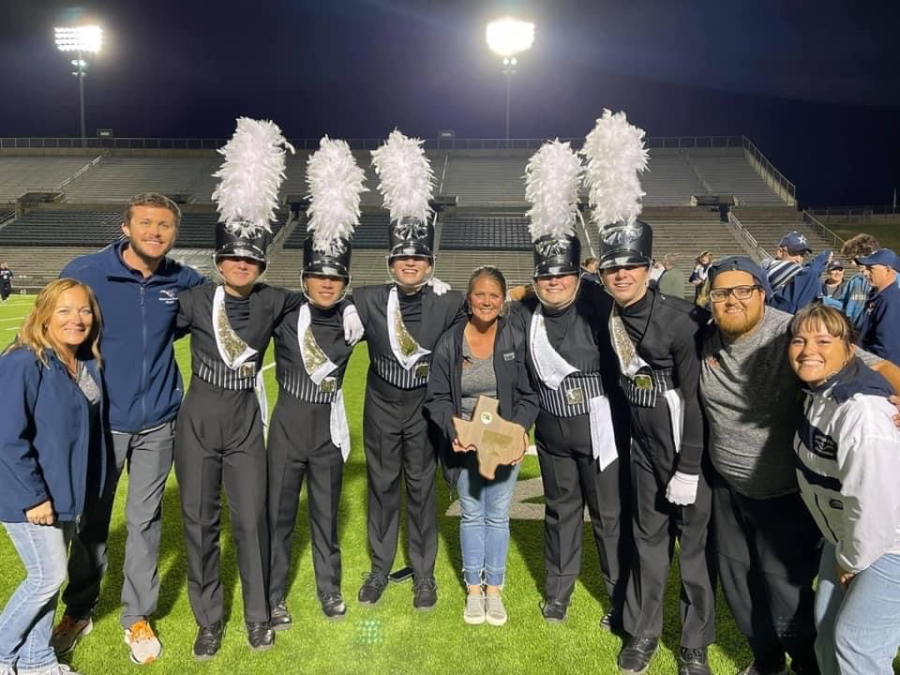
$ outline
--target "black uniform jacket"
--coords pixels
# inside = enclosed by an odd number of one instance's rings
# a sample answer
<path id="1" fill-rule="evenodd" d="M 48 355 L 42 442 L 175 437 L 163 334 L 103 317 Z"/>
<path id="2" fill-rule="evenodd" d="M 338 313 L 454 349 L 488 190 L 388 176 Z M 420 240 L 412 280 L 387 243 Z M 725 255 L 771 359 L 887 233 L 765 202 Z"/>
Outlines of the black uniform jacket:
<path id="1" fill-rule="evenodd" d="M 455 487 L 459 472 L 465 460 L 465 453 L 454 453 L 449 443 L 456 436 L 451 417 L 461 415 L 461 391 L 463 339 L 466 322 L 461 322 L 442 337 L 433 355 L 431 372 L 424 406 L 426 415 L 440 429 L 443 439 L 440 455 L 445 476 L 451 488 Z M 538 413 L 538 396 L 532 387 L 526 365 L 526 336 L 505 318 L 500 316 L 494 345 L 493 364 L 496 379 L 500 415 L 505 419 L 519 424 L 527 430 L 533 425 Z"/>
<path id="2" fill-rule="evenodd" d="M 620 315 L 639 356 L 654 370 L 671 369 L 675 386 L 680 390 L 683 400 L 683 420 L 682 445 L 677 467 L 679 471 L 690 474 L 699 473 L 704 440 L 704 429 L 698 391 L 700 373 L 699 340 L 709 320 L 709 313 L 691 302 L 659 293 L 658 289 L 650 288 L 641 300 L 628 307 L 619 307 Z"/>
<path id="3" fill-rule="evenodd" d="M 365 338 L 368 342 L 370 358 L 377 356 L 386 356 L 393 359 L 387 325 L 387 307 L 389 293 L 394 284 L 366 286 L 354 289 L 352 297 L 366 331 Z M 466 318 L 463 309 L 464 297 L 459 291 L 450 291 L 440 296 L 434 293 L 430 286 L 424 286 L 419 292 L 422 296 L 422 316 L 420 328 L 414 336 L 421 347 L 432 350 L 447 329 Z"/>

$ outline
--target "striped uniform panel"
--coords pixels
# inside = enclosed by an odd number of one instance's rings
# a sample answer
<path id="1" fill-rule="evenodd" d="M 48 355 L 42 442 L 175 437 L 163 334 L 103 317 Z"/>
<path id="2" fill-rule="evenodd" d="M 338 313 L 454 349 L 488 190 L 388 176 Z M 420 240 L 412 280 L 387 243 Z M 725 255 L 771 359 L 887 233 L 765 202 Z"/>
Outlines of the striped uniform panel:
<path id="1" fill-rule="evenodd" d="M 590 399 L 604 395 L 604 391 L 601 378 L 599 373 L 572 373 L 565 378 L 558 389 L 554 391 L 541 382 L 537 383 L 541 409 L 557 417 L 566 418 L 590 413 Z"/>
<path id="2" fill-rule="evenodd" d="M 648 374 L 643 371 L 638 375 L 649 374 L 652 380 L 651 389 L 644 389 L 637 386 L 634 380 L 624 375 L 620 375 L 620 384 L 627 400 L 633 405 L 640 407 L 651 408 L 655 407 L 658 398 L 658 394 L 676 388 L 673 377 L 674 373 L 674 368 L 652 369 Z"/>
<path id="3" fill-rule="evenodd" d="M 426 386 L 428 382 L 428 374 L 430 367 L 431 355 L 425 355 L 408 372 L 393 358 L 385 356 L 376 356 L 372 361 L 372 366 L 377 374 L 383 379 L 398 389 L 409 390 L 416 389 Z"/>
<path id="4" fill-rule="evenodd" d="M 314 383 L 304 371 L 292 368 L 283 368 L 276 364 L 276 378 L 280 385 L 291 395 L 303 402 L 328 404 L 333 402 L 340 385 L 337 379 L 329 377 L 324 379 L 321 386 Z"/>
<path id="5" fill-rule="evenodd" d="M 195 350 L 192 356 L 193 373 L 203 381 L 223 389 L 234 390 L 241 390 L 254 389 L 256 381 L 257 364 L 256 360 L 250 360 L 237 370 L 233 370 L 218 358 L 213 359 L 208 355 Z"/>

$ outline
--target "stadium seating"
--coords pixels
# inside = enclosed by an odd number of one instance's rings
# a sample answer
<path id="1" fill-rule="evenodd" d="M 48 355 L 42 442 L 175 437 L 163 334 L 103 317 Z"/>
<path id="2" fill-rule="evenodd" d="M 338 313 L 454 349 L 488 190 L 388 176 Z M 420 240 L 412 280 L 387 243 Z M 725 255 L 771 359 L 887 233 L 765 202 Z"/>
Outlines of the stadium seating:
<path id="1" fill-rule="evenodd" d="M 86 156 L 68 157 L 36 157 L 0 156 L 0 203 L 12 202 L 27 191 L 56 191 L 62 183 L 91 162 L 95 158 Z"/>
<path id="2" fill-rule="evenodd" d="M 709 194 L 734 194 L 738 199 L 740 204 L 748 206 L 785 205 L 783 201 L 769 187 L 746 159 L 743 148 L 704 148 L 683 150 L 685 158 L 695 169 L 698 175 L 709 188 Z"/>
<path id="3" fill-rule="evenodd" d="M 522 215 L 458 215 L 444 218 L 440 244 L 441 250 L 522 250 L 527 251 L 531 250 L 531 241 L 528 231 L 528 220 Z"/>

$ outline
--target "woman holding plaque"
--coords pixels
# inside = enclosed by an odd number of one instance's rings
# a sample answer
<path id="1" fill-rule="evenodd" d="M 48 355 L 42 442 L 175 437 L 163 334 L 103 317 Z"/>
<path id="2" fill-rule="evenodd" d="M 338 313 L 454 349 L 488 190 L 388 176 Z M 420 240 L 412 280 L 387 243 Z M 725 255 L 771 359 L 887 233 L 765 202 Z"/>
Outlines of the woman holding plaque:
<path id="1" fill-rule="evenodd" d="M 538 399 L 530 384 L 525 362 L 525 334 L 516 330 L 500 315 L 507 289 L 504 276 L 496 267 L 486 266 L 475 270 L 470 278 L 466 298 L 469 319 L 445 334 L 436 347 L 425 403 L 426 413 L 447 440 L 441 456 L 447 482 L 458 490 L 462 512 L 460 531 L 464 578 L 468 591 L 463 619 L 468 624 L 504 625 L 508 618 L 501 597 L 509 542 L 509 510 L 522 456 L 512 464 L 497 467 L 493 481 L 480 475 L 476 454 L 460 443 L 453 422 L 454 417 L 470 420 L 480 395 L 498 399 L 500 416 L 519 425 L 524 436 L 537 417 Z"/>

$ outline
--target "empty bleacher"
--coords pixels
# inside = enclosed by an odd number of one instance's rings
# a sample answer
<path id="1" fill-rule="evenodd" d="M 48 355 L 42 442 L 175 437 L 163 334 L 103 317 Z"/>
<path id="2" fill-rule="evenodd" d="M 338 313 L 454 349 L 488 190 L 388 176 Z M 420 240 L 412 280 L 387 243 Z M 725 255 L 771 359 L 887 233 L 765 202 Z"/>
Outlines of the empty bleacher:
<path id="1" fill-rule="evenodd" d="M 188 194 L 194 192 L 194 187 L 201 177 L 216 171 L 222 158 L 202 157 L 180 157 L 176 158 L 107 156 L 64 188 L 66 201 L 72 203 L 91 203 L 124 201 L 140 192 L 159 192 L 165 194 Z"/>
<path id="2" fill-rule="evenodd" d="M 353 243 L 354 251 L 362 249 L 375 249 L 386 252 L 388 248 L 389 240 L 388 232 L 389 226 L 389 217 L 386 211 L 363 213 L 353 235 Z M 297 220 L 297 225 L 284 242 L 284 249 L 303 249 L 303 243 L 307 236 L 306 221 L 305 214 Z"/>
<path id="3" fill-rule="evenodd" d="M 11 202 L 28 191 L 55 191 L 67 179 L 90 163 L 95 158 L 82 156 L 74 157 L 10 157 L 0 156 L 0 203 Z"/>
<path id="4" fill-rule="evenodd" d="M 494 250 L 527 251 L 531 250 L 531 241 L 528 229 L 528 220 L 522 215 L 480 215 L 474 214 L 450 216 L 443 219 L 440 245 L 441 251 L 454 250 Z"/>
<path id="5" fill-rule="evenodd" d="M 746 159 L 744 149 L 740 147 L 731 148 L 699 148 L 683 150 L 685 156 L 708 187 L 711 194 L 735 194 L 740 204 L 748 206 L 785 205 L 783 201 L 766 183 Z"/>
<path id="6" fill-rule="evenodd" d="M 790 231 L 795 230 L 806 236 L 813 253 L 817 254 L 827 248 L 835 248 L 834 244 L 825 239 L 819 232 L 805 223 L 800 212 L 788 207 L 778 208 L 735 209 L 734 213 L 746 231 L 752 235 L 760 246 L 773 256 L 782 237 Z"/>
<path id="7" fill-rule="evenodd" d="M 121 210 L 109 210 L 88 211 L 80 210 L 57 210 L 35 210 L 15 220 L 0 230 L 0 246 L 30 246 L 52 247 L 69 245 L 74 246 L 93 246 L 99 248 L 118 238 L 121 233 Z"/>
<path id="8" fill-rule="evenodd" d="M 649 151 L 650 157 L 647 170 L 641 176 L 642 187 L 646 194 L 643 199 L 644 206 L 689 206 L 693 195 L 708 194 L 707 190 L 679 149 L 661 148 L 654 148 Z"/>

